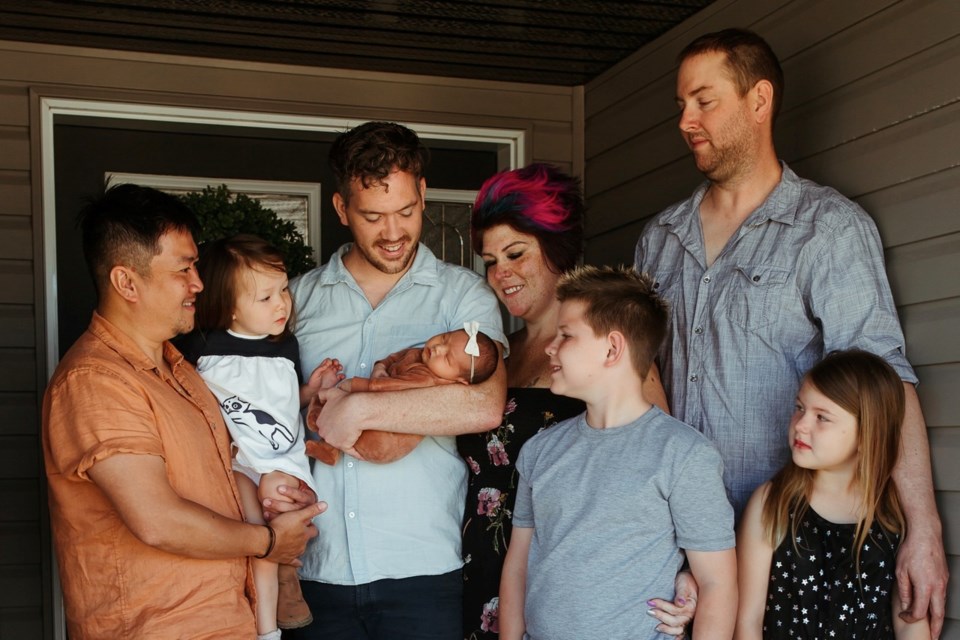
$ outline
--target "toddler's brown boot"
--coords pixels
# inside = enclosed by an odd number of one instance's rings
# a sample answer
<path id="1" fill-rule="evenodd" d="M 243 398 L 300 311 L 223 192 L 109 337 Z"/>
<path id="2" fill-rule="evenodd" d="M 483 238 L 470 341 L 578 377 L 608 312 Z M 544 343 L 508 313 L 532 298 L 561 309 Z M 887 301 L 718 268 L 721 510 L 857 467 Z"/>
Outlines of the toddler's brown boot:
<path id="1" fill-rule="evenodd" d="M 278 568 L 278 582 L 279 586 L 278 597 L 277 624 L 280 629 L 294 629 L 303 627 L 310 624 L 313 618 L 308 606 L 303 598 L 297 573 L 296 568 L 290 565 L 281 564 Z"/>

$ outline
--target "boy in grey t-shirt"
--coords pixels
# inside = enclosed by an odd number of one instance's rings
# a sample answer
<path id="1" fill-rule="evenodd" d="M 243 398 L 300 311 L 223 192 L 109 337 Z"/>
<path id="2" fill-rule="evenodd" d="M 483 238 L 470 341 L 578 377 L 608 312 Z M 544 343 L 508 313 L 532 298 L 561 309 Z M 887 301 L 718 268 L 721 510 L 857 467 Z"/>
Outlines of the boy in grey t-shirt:
<path id="1" fill-rule="evenodd" d="M 650 279 L 629 270 L 585 266 L 561 278 L 557 294 L 561 302 L 557 336 L 547 349 L 553 367 L 551 391 L 586 401 L 587 412 L 537 435 L 523 447 L 517 464 L 520 479 L 513 519 L 514 530 L 502 573 L 499 626 L 502 640 L 602 640 L 656 638 L 658 620 L 647 614 L 646 600 L 652 595 L 672 597 L 674 577 L 686 554 L 700 590 L 694 639 L 733 637 L 737 599 L 733 514 L 722 483 L 722 461 L 712 444 L 697 431 L 659 411 L 642 396 L 642 383 L 667 328 L 667 307 L 652 291 Z"/>

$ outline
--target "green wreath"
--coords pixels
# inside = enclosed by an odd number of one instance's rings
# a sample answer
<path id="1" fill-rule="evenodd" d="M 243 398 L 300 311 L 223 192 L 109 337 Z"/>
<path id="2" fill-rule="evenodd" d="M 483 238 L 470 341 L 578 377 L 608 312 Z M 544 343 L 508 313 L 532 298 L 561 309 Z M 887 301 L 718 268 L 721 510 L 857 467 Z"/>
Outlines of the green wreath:
<path id="1" fill-rule="evenodd" d="M 283 220 L 272 210 L 246 195 L 231 193 L 225 184 L 217 187 L 208 186 L 201 191 L 188 193 L 178 197 L 197 215 L 201 230 L 198 243 L 229 237 L 241 233 L 247 233 L 257 235 L 274 246 L 282 253 L 289 277 L 292 278 L 316 267 L 312 248 L 308 246 L 293 222 Z"/>

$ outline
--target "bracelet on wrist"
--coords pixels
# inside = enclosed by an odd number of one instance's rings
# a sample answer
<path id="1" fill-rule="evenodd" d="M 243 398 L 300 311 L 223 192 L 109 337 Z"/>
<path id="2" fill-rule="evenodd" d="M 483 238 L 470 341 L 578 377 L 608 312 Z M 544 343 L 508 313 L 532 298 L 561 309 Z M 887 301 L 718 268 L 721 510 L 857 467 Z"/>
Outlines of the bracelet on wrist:
<path id="1" fill-rule="evenodd" d="M 276 541 L 276 534 L 272 527 L 268 525 L 262 525 L 268 530 L 269 536 L 269 543 L 266 550 L 262 555 L 253 556 L 258 559 L 263 559 L 270 555 L 274 549 Z"/>

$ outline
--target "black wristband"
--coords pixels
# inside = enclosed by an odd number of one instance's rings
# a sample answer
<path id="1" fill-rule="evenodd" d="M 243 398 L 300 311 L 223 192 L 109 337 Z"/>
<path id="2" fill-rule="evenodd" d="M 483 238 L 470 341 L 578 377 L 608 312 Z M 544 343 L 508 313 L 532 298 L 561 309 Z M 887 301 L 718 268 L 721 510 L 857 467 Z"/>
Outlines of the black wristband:
<path id="1" fill-rule="evenodd" d="M 263 559 L 270 555 L 274 549 L 276 541 L 276 534 L 274 530 L 268 525 L 262 525 L 266 527 L 269 533 L 269 542 L 268 546 L 266 550 L 262 555 L 253 556 L 258 559 Z"/>

